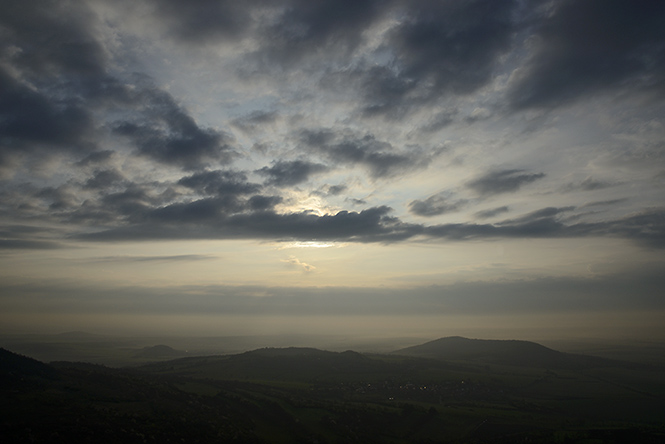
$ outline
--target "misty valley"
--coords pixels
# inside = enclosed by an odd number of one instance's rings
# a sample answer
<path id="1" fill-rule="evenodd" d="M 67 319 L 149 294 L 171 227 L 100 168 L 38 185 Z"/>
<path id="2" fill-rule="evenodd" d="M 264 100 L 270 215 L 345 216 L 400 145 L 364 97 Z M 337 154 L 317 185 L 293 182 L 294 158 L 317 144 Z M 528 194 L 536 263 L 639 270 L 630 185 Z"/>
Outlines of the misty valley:
<path id="1" fill-rule="evenodd" d="M 4 442 L 187 443 L 237 442 L 242 443 L 499 443 L 526 442 L 549 443 L 658 443 L 665 442 L 665 373 L 661 363 L 628 361 L 560 352 L 529 341 L 485 340 L 449 337 L 384 353 L 334 352 L 308 347 L 265 347 L 235 354 L 192 356 L 163 344 L 134 350 L 135 364 L 114 367 L 84 362 L 62 361 L 42 362 L 3 348 L 0 352 L 0 433 Z M 90 337 L 79 346 L 95 347 Z"/>

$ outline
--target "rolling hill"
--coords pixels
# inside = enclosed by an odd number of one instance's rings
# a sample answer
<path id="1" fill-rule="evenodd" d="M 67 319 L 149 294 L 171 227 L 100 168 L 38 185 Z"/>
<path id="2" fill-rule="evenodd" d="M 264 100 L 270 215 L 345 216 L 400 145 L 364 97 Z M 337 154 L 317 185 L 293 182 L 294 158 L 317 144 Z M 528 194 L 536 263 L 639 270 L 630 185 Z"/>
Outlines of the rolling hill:
<path id="1" fill-rule="evenodd" d="M 263 348 L 239 354 L 180 358 L 128 368 L 111 368 L 93 364 L 65 362 L 44 363 L 0 349 L 0 435 L 8 442 L 29 442 L 164 443 L 169 442 L 312 443 L 360 442 L 367 443 L 451 443 L 566 442 L 661 443 L 665 435 L 661 422 L 665 414 L 665 381 L 661 369 L 613 367 L 605 360 L 585 361 L 583 356 L 563 354 L 528 341 L 489 341 L 458 338 L 444 338 L 386 355 L 327 351 L 311 348 Z M 158 347 L 154 351 L 172 352 L 169 348 Z"/>
<path id="2" fill-rule="evenodd" d="M 429 358 L 452 361 L 468 361 L 487 364 L 494 364 L 527 367 L 561 369 L 578 369 L 594 367 L 632 365 L 627 363 L 596 357 L 559 352 L 534 342 L 518 340 L 498 340 L 472 339 L 456 336 L 452 337 L 445 337 L 422 344 L 397 350 L 392 354 Z"/>

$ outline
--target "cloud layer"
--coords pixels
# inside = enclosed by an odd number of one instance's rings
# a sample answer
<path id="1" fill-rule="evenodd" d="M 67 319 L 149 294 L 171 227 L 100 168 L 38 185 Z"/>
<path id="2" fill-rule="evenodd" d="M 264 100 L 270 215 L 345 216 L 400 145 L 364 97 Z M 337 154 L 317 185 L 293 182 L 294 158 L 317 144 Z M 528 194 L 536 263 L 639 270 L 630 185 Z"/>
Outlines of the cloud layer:
<path id="1" fill-rule="evenodd" d="M 0 155 L 3 249 L 51 248 L 73 240 L 108 240 L 236 238 L 396 242 L 408 240 L 603 236 L 628 238 L 648 247 L 663 247 L 662 184 L 641 178 L 662 176 L 663 94 L 665 74 L 665 7 L 653 1 L 528 2 L 484 0 L 466 2 L 377 0 L 304 2 L 299 0 L 186 3 L 156 0 L 144 4 L 40 1 L 27 4 L 13 0 L 2 4 L 0 63 Z M 585 107 L 594 107 L 597 100 L 616 111 L 616 130 L 606 130 L 601 111 L 592 122 Z M 609 167 L 621 159 L 630 159 L 614 178 Z M 573 114 L 585 117 L 588 128 L 577 127 Z M 18 229 L 32 225 L 41 237 Z M 589 201 L 606 202 L 587 212 Z M 556 133 L 570 132 L 573 136 L 553 138 Z"/>

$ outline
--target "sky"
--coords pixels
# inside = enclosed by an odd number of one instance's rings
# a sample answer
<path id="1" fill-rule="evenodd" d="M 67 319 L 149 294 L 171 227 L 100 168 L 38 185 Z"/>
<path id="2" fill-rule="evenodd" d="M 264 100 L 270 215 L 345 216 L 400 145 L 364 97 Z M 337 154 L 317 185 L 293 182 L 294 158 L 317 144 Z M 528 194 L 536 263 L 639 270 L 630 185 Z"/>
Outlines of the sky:
<path id="1" fill-rule="evenodd" d="M 461 332 L 471 337 L 604 337 L 665 338 L 665 52 L 665 2 L 640 0 L 535 1 L 308 0 L 143 0 L 3 0 L 0 13 L 0 332 L 163 333 L 209 335 L 282 334 L 419 335 L 433 338 Z"/>

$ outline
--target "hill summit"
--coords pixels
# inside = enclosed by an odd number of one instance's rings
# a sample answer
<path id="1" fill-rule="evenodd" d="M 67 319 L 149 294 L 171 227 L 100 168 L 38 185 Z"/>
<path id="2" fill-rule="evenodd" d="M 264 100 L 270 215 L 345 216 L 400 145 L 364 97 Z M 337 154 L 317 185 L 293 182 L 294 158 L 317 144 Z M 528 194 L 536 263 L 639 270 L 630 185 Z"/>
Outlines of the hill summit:
<path id="1" fill-rule="evenodd" d="M 0 348 L 0 388 L 15 387 L 17 384 L 22 385 L 32 380 L 51 379 L 57 377 L 57 371 L 50 366 L 34 359 L 14 353 L 3 348 Z"/>
<path id="2" fill-rule="evenodd" d="M 608 365 L 611 361 L 600 358 L 559 352 L 534 342 L 518 340 L 502 340 L 472 339 L 456 336 L 438 339 L 418 345 L 398 350 L 392 353 L 401 355 L 450 360 L 476 361 L 481 363 L 507 365 L 526 367 L 561 368 L 580 368 L 602 364 Z"/>

